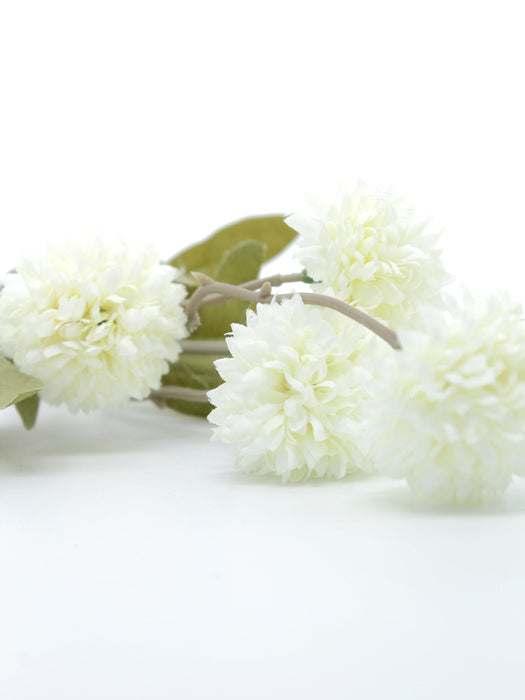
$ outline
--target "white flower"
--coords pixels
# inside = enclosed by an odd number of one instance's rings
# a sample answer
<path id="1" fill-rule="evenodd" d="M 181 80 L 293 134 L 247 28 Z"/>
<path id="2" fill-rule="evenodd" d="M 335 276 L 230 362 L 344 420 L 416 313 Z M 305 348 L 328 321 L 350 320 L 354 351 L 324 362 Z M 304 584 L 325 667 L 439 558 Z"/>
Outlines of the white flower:
<path id="1" fill-rule="evenodd" d="M 401 322 L 405 323 L 410 315 L 423 303 L 442 305 L 442 287 L 451 280 L 441 261 L 437 235 L 423 234 L 427 223 L 414 220 L 413 212 L 403 199 L 367 187 L 359 182 L 353 192 L 348 194 L 341 189 L 335 202 L 329 206 L 317 205 L 313 216 L 295 215 L 287 217 L 286 223 L 299 233 L 297 256 L 311 278 L 318 282 L 317 288 L 346 302 L 357 306 L 394 328 Z"/>
<path id="2" fill-rule="evenodd" d="M 373 457 L 375 471 L 397 477 L 406 477 L 414 492 L 445 501 L 475 501 L 506 489 L 513 473 L 521 471 L 525 462 L 524 441 L 525 409 L 525 323 L 521 320 L 522 310 L 503 293 L 477 301 L 468 296 L 452 318 L 433 310 L 427 310 L 418 330 L 399 333 L 403 350 L 390 355 L 378 372 L 377 399 L 370 403 L 374 418 Z"/>
<path id="3" fill-rule="evenodd" d="M 248 311 L 246 325 L 232 324 L 232 336 L 226 339 L 232 357 L 216 361 L 216 366 L 225 383 L 207 394 L 216 408 L 209 414 L 209 420 L 217 425 L 213 439 L 236 445 L 238 465 L 248 471 L 277 473 L 284 480 L 320 476 L 341 477 L 361 466 L 366 439 L 361 420 L 362 406 L 368 395 L 367 384 L 372 375 L 361 360 L 368 338 L 359 326 L 346 319 L 336 329 L 332 319 L 337 323 L 337 313 L 305 306 L 298 295 L 281 303 L 259 304 L 256 312 Z"/>
<path id="4" fill-rule="evenodd" d="M 186 317 L 180 303 L 185 295 L 184 286 L 172 282 L 178 273 L 172 266 L 160 264 L 153 248 L 135 248 L 124 242 L 111 242 L 95 239 L 88 242 L 69 242 L 49 247 L 42 256 L 24 259 L 15 272 L 6 275 L 0 297 L 0 349 L 22 371 L 40 379 L 47 385 L 41 395 L 52 404 L 66 403 L 72 411 L 86 411 L 121 402 L 128 398 L 142 399 L 160 385 L 160 378 L 168 369 L 168 361 L 175 361 L 180 351 L 178 341 L 186 335 Z"/>

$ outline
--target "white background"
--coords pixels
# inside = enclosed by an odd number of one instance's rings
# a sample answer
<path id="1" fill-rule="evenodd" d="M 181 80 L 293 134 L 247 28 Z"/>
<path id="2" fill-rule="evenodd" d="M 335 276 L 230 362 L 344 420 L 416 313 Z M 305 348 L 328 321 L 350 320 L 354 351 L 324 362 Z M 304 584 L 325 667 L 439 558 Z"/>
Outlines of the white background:
<path id="1" fill-rule="evenodd" d="M 36 430 L 25 434 L 12 409 L 0 416 L 0 697 L 4 700 L 219 698 L 356 698 L 360 700 L 523 697 L 525 549 L 525 487 L 517 483 L 499 503 L 471 511 L 431 510 L 412 500 L 404 485 L 371 478 L 290 486 L 237 474 L 227 448 L 208 444 L 210 430 L 205 421 L 159 412 L 153 405 L 137 405 L 82 417 L 44 406 Z M 114 233 L 155 242 L 164 258 L 222 225 L 248 214 L 300 211 L 306 192 L 330 197 L 339 181 L 351 183 L 357 178 L 404 193 L 443 230 L 447 265 L 473 290 L 507 288 L 524 302 L 523 264 L 524 56 L 520 10 L 517 2 L 280 2 L 36 2 L 0 3 L 0 225 L 2 269 L 12 268 L 21 252 L 52 236 Z"/>

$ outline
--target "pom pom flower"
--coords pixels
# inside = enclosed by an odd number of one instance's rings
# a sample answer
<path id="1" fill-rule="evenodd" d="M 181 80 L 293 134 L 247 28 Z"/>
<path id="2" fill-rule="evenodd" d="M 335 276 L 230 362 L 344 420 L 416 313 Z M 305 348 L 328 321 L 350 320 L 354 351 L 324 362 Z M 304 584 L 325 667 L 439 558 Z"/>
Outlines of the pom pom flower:
<path id="1" fill-rule="evenodd" d="M 24 259 L 15 272 L 6 275 L 0 297 L 0 344 L 2 352 L 22 371 L 44 381 L 43 398 L 54 404 L 66 403 L 72 411 L 97 409 L 110 404 L 120 403 L 129 398 L 142 399 L 160 385 L 160 378 L 168 369 L 168 361 L 175 361 L 180 351 L 178 341 L 186 335 L 186 319 L 181 303 L 185 295 L 184 286 L 172 282 L 178 273 L 172 266 L 160 264 L 152 248 L 136 249 L 124 242 L 108 242 L 97 239 L 89 242 L 71 242 L 51 247 L 41 257 Z"/>
<path id="2" fill-rule="evenodd" d="M 216 361 L 216 368 L 225 382 L 207 394 L 215 407 L 208 419 L 217 426 L 213 439 L 236 445 L 238 465 L 248 471 L 277 473 L 285 481 L 317 476 L 341 477 L 361 466 L 366 443 L 361 415 L 368 394 L 367 385 L 372 375 L 361 360 L 368 341 L 361 328 L 345 319 L 339 329 L 330 322 L 338 314 L 305 306 L 297 295 L 280 303 L 258 304 L 256 313 L 248 310 L 246 326 L 233 323 L 231 336 L 226 340 L 232 357 Z"/>
<path id="3" fill-rule="evenodd" d="M 502 491 L 507 487 L 513 474 L 522 471 L 524 462 L 525 376 L 525 323 L 521 320 L 522 310 L 503 293 L 476 301 L 467 296 L 462 309 L 457 309 L 452 317 L 429 310 L 421 318 L 418 330 L 399 333 L 403 352 L 390 354 L 378 372 L 377 397 L 370 405 L 373 410 L 375 429 L 373 456 L 375 471 L 396 477 L 405 477 L 415 492 L 438 500 L 463 502 L 475 501 Z"/>
<path id="4" fill-rule="evenodd" d="M 438 236 L 424 233 L 427 222 L 415 220 L 412 210 L 403 199 L 368 188 L 361 182 L 349 195 L 341 189 L 336 201 L 328 206 L 317 204 L 313 216 L 293 215 L 288 217 L 285 222 L 299 233 L 297 257 L 311 278 L 318 282 L 317 288 L 365 311 L 395 328 L 401 322 L 405 325 L 410 315 L 423 303 L 442 306 L 442 287 L 451 280 L 443 266 L 437 246 Z"/>

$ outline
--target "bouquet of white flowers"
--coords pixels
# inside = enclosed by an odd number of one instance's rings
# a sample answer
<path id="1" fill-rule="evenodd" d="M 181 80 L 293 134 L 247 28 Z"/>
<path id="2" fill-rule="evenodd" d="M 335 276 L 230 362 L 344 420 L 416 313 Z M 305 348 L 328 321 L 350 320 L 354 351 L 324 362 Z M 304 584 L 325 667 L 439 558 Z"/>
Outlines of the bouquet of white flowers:
<path id="1" fill-rule="evenodd" d="M 213 438 L 234 445 L 237 464 L 246 471 L 279 474 L 284 481 L 320 477 L 342 477 L 357 470 L 405 477 L 414 491 L 429 497 L 458 502 L 478 500 L 505 490 L 513 475 L 524 472 L 525 364 L 525 330 L 521 307 L 501 292 L 479 300 L 466 293 L 461 305 L 443 291 L 451 279 L 442 264 L 438 238 L 401 198 L 360 184 L 351 192 L 340 191 L 334 204 L 316 204 L 311 215 L 251 217 L 227 226 L 163 264 L 152 248 L 137 249 L 121 241 L 66 242 L 24 260 L 3 278 L 0 299 L 0 408 L 15 404 L 27 429 L 35 425 L 40 397 L 53 404 L 65 403 L 71 411 L 89 411 L 129 400 L 152 400 L 159 406 L 207 417 L 214 426 Z M 303 271 L 260 277 L 260 266 L 292 243 Z M 296 285 L 290 289 L 274 291 L 283 285 Z"/>

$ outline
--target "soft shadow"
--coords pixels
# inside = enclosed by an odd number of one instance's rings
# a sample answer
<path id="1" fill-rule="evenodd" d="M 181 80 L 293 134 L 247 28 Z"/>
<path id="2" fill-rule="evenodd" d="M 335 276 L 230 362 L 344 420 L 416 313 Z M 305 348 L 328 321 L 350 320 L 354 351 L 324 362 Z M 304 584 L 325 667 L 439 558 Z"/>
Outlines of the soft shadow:
<path id="1" fill-rule="evenodd" d="M 346 476 L 341 479 L 329 478 L 312 478 L 300 481 L 289 481 L 283 482 L 281 478 L 273 473 L 263 474 L 253 473 L 249 473 L 235 467 L 233 454 L 231 457 L 230 468 L 225 464 L 222 470 L 215 473 L 214 477 L 224 483 L 241 486 L 252 485 L 277 487 L 295 491 L 300 490 L 323 489 L 340 488 L 342 484 L 359 483 L 371 480 L 370 476 L 362 472 L 357 472 Z"/>
<path id="2" fill-rule="evenodd" d="M 44 471 L 63 471 L 76 467 L 72 461 L 76 457 L 93 456 L 93 466 L 103 461 L 105 469 L 110 460 L 96 460 L 100 457 L 110 455 L 113 457 L 152 452 L 152 448 L 171 450 L 190 440 L 208 441 L 209 437 L 209 427 L 204 419 L 159 409 L 151 404 L 129 404 L 120 409 L 114 408 L 86 415 L 82 414 L 73 415 L 62 409 L 44 405 L 34 430 L 25 431 L 21 424 L 13 420 L 1 428 L 0 435 L 1 449 L 0 474 L 15 473 L 22 474 L 40 474 Z M 113 459 L 112 464 L 118 465 L 122 460 Z"/>
<path id="3" fill-rule="evenodd" d="M 499 516 L 520 515 L 525 513 L 525 490 L 511 484 L 506 492 L 490 500 L 469 504 L 442 504 L 414 495 L 405 484 L 396 485 L 390 488 L 385 487 L 367 494 L 367 500 L 370 505 L 381 510 L 415 515 L 425 517 L 461 517 L 470 518 L 478 516 Z"/>

